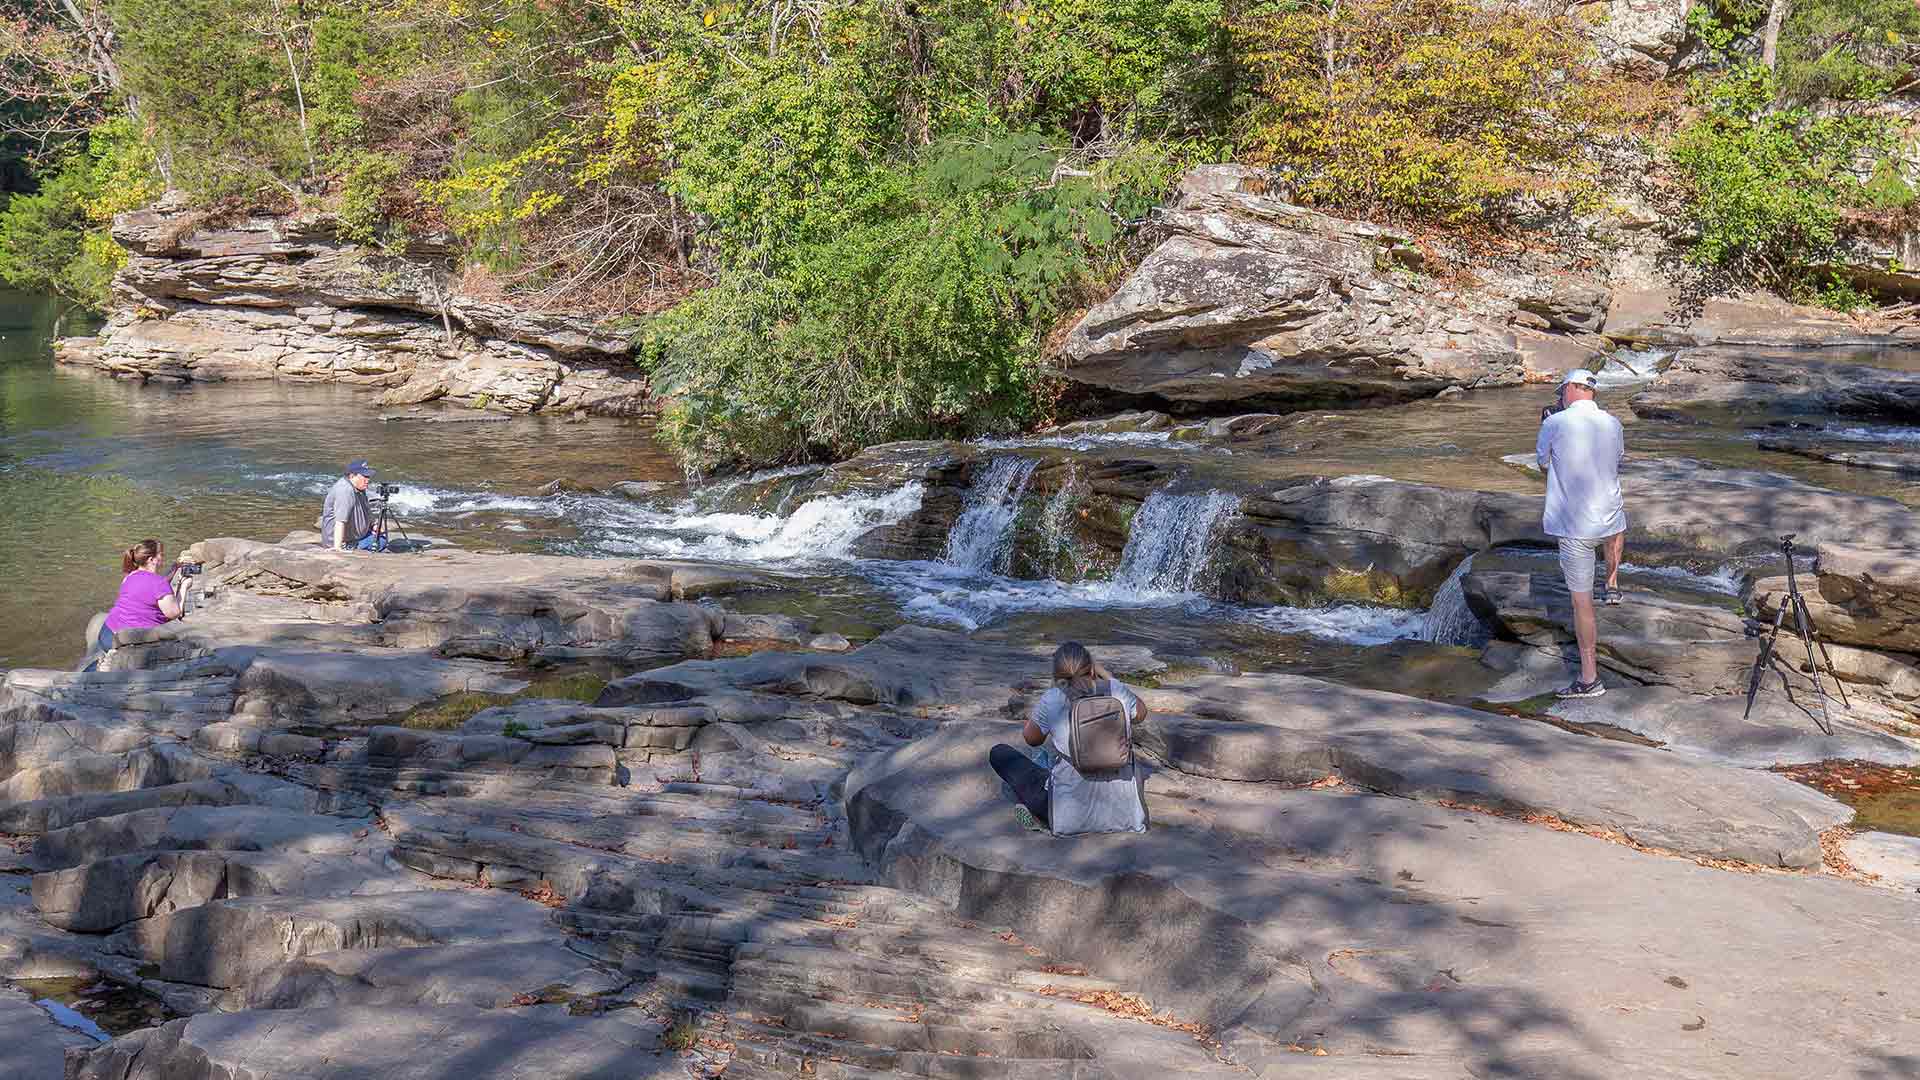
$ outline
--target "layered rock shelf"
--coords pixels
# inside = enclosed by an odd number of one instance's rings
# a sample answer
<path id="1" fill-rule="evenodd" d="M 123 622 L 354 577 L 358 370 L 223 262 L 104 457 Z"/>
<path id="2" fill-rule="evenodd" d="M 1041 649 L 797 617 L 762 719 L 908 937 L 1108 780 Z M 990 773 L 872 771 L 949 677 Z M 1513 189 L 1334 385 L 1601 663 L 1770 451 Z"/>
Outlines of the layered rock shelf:
<path id="1" fill-rule="evenodd" d="M 1153 830 L 1067 840 L 1021 830 L 985 762 L 1043 688 L 1050 643 L 997 644 L 942 630 L 900 626 L 854 648 L 791 617 L 727 612 L 730 595 L 779 587 L 756 572 L 679 563 L 435 552 L 375 557 L 221 539 L 194 551 L 208 566 L 196 612 L 161 632 L 128 632 L 96 672 L 12 671 L 0 683 L 0 880 L 0 978 L 96 981 L 150 997 L 178 1015 L 96 1044 L 16 995 L 0 997 L 16 1075 L 95 1080 L 384 1076 L 1094 1077 L 1349 1075 L 1731 1076 L 1873 1075 L 1903 1060 L 1902 1019 L 1920 1008 L 1905 963 L 1917 947 L 1912 896 L 1871 884 L 1839 860 L 1848 808 L 1791 781 L 1680 738 L 1662 750 L 1529 719 L 1278 674 L 1208 675 L 1195 659 L 1091 642 L 1110 668 L 1141 685 L 1153 715 L 1140 732 Z M 1816 579 L 1834 606 L 1907 590 L 1897 568 L 1834 554 Z M 629 669 L 584 700 L 539 697 L 542 666 L 591 660 Z M 1920 760 L 1907 740 L 1856 725 L 1851 745 L 1890 763 Z M 1493 597 L 1505 571 L 1489 556 L 1471 595 Z M 1532 636 L 1511 604 L 1494 608 L 1521 642 Z M 1902 857 L 1862 846 L 1894 875 Z M 478 711 L 438 711 L 479 693 Z M 1789 706 L 1769 689 L 1762 719 Z"/>
<path id="2" fill-rule="evenodd" d="M 381 405 L 447 404 L 512 413 L 586 413 L 629 416 L 651 411 L 647 382 L 632 364 L 627 336 L 578 316 L 540 312 L 459 296 L 448 282 L 445 248 L 423 243 L 396 255 L 343 240 L 338 222 L 325 214 L 247 217 L 223 224 L 166 202 L 154 208 L 119 216 L 113 234 L 130 256 L 114 282 L 116 309 L 98 337 L 65 339 L 55 347 L 58 361 L 143 381 L 208 382 L 261 379 L 338 383 L 381 389 Z"/>

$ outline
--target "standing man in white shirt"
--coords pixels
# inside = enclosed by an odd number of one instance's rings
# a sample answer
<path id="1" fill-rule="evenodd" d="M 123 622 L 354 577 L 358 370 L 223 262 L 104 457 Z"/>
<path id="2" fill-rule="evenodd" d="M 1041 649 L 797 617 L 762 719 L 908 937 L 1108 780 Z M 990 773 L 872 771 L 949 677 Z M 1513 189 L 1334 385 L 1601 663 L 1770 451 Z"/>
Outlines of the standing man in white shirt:
<path id="1" fill-rule="evenodd" d="M 1597 626 L 1594 604 L 1594 586 L 1597 558 L 1605 548 L 1614 564 L 1627 524 L 1617 471 L 1625 453 L 1621 422 L 1595 404 L 1596 377 L 1587 370 L 1573 370 L 1564 377 L 1560 388 L 1565 407 L 1545 419 L 1541 426 L 1536 449 L 1538 463 L 1546 475 L 1548 488 L 1543 517 L 1543 531 L 1559 540 L 1559 562 L 1572 602 L 1581 669 L 1575 682 L 1556 692 L 1560 698 L 1598 697 L 1605 691 L 1597 672 Z"/>

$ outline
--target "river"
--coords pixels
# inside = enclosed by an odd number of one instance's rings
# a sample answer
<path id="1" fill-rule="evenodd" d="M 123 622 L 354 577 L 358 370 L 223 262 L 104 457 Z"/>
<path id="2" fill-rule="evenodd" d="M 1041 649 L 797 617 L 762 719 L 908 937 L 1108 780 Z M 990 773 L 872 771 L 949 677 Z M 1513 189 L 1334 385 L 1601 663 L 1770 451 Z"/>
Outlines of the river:
<path id="1" fill-rule="evenodd" d="M 58 306 L 42 298 L 0 292 L 0 570 L 9 591 L 0 628 L 0 666 L 68 666 L 78 656 L 86 618 L 111 603 L 120 576 L 119 551 L 148 536 L 175 550 L 206 536 L 234 535 L 270 541 L 314 525 L 324 491 L 351 458 L 365 457 L 402 490 L 392 505 L 410 532 L 466 547 L 612 556 L 673 556 L 751 563 L 781 574 L 786 587 L 729 600 L 730 609 L 802 612 L 857 641 L 902 620 L 949 626 L 1007 638 L 1077 636 L 1231 655 L 1240 663 L 1446 697 L 1470 697 L 1477 660 L 1434 631 L 1460 611 L 1425 613 L 1351 605 L 1312 609 L 1242 607 L 1208 601 L 1197 576 L 1208 561 L 1211 523 L 1233 508 L 1205 489 L 1287 476 L 1369 473 L 1460 488 L 1537 492 L 1539 481 L 1503 458 L 1530 453 L 1543 388 L 1515 388 L 1399 407 L 1305 416 L 1279 437 L 1226 451 L 1150 435 L 1125 437 L 1128 456 L 1177 462 L 1193 493 L 1144 506 L 1122 562 L 1107 579 L 1071 583 L 1010 577 L 1002 547 L 1031 465 L 1009 455 L 984 471 L 941 560 L 897 563 L 852 558 L 852 543 L 871 527 L 900 519 L 920 506 L 916 487 L 783 505 L 776 484 L 720 484 L 690 492 L 646 421 L 430 414 L 452 422 L 385 420 L 364 389 L 266 382 L 146 387 L 52 364 L 50 350 Z M 1820 485 L 1920 501 L 1920 483 L 1761 450 L 1754 431 L 1643 421 L 1617 405 L 1634 455 L 1700 458 L 1727 466 L 1779 470 Z M 1075 440 L 1024 440 L 986 445 L 988 453 L 1086 453 Z M 631 499 L 609 491 L 629 479 L 660 485 Z M 555 479 L 581 490 L 541 493 Z M 745 489 L 775 492 L 759 501 L 740 497 Z"/>

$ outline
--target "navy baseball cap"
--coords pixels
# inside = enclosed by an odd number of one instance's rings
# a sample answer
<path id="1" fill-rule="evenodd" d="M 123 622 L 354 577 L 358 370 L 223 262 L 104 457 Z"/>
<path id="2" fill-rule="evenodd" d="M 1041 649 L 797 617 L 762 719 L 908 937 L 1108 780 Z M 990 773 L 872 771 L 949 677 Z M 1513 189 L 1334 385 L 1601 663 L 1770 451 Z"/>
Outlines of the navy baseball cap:
<path id="1" fill-rule="evenodd" d="M 376 471 L 363 459 L 356 459 L 349 464 L 346 470 L 347 475 L 361 475 L 372 477 Z"/>

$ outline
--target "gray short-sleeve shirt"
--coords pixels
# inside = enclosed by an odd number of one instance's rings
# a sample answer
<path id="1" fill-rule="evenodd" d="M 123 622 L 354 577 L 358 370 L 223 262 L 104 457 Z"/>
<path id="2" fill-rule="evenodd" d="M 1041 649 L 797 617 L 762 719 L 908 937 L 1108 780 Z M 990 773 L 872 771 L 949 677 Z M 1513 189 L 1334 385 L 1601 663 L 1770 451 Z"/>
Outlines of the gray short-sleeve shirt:
<path id="1" fill-rule="evenodd" d="M 319 524 L 322 546 L 332 546 L 334 529 L 337 522 L 344 520 L 347 524 L 346 540 L 349 545 L 355 544 L 372 530 L 371 511 L 364 493 L 354 487 L 350 477 L 342 476 L 332 486 L 326 495 Z"/>
<path id="2" fill-rule="evenodd" d="M 1033 720 L 1047 735 L 1046 745 L 1053 759 L 1050 777 L 1050 807 L 1052 831 L 1059 834 L 1123 831 L 1145 832 L 1148 824 L 1139 779 L 1132 775 L 1114 779 L 1088 780 L 1074 769 L 1068 757 L 1068 737 L 1069 701 L 1064 691 L 1056 687 L 1049 689 L 1034 706 Z M 1111 694 L 1122 702 L 1130 724 L 1139 716 L 1140 702 L 1135 693 L 1118 680 L 1110 680 Z"/>

